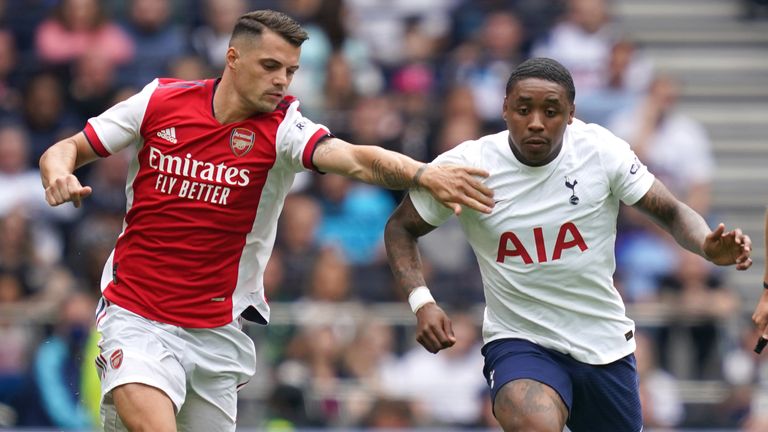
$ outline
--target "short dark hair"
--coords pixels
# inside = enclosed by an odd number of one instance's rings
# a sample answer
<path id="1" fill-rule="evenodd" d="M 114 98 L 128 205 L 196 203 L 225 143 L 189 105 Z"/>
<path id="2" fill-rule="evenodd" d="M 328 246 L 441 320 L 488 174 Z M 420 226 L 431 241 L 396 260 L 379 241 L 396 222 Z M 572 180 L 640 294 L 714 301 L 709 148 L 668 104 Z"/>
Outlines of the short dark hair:
<path id="1" fill-rule="evenodd" d="M 510 75 L 506 87 L 506 93 L 508 96 L 513 87 L 521 80 L 531 78 L 537 78 L 553 82 L 562 86 L 566 91 L 569 102 L 574 104 L 575 96 L 575 88 L 572 76 L 568 69 L 558 62 L 552 59 L 540 57 L 526 60 L 515 68 Z"/>
<path id="2" fill-rule="evenodd" d="M 261 36 L 266 28 L 278 34 L 293 45 L 299 47 L 309 37 L 307 33 L 296 20 L 283 13 L 272 10 L 257 10 L 242 15 L 238 20 L 233 30 L 230 45 L 234 39 L 242 35 Z"/>

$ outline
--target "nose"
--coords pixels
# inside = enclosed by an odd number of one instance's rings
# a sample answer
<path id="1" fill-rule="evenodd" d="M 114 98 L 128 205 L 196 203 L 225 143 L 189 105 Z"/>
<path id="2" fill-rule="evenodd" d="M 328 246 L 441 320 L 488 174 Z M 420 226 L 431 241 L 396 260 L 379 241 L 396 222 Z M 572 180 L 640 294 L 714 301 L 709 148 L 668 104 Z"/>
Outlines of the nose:
<path id="1" fill-rule="evenodd" d="M 542 121 L 541 120 L 541 115 L 537 113 L 533 113 L 530 118 L 530 121 L 528 125 L 528 129 L 532 131 L 542 131 L 544 130 L 544 126 Z"/>
<path id="2" fill-rule="evenodd" d="M 282 88 L 286 87 L 289 81 L 288 75 L 287 72 L 278 72 L 273 75 L 272 82 L 274 86 L 282 89 Z"/>

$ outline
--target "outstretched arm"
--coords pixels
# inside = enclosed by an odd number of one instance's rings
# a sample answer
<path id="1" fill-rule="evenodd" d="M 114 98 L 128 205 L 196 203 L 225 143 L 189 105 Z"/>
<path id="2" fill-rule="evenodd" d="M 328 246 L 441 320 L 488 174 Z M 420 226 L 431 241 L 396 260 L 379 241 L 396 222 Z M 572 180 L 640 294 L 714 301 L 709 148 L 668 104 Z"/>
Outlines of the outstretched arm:
<path id="1" fill-rule="evenodd" d="M 724 224 L 719 224 L 715 230 L 711 231 L 702 217 L 688 206 L 676 199 L 660 181 L 656 180 L 650 189 L 635 205 L 639 209 L 654 219 L 657 224 L 672 235 L 679 244 L 686 249 L 697 254 L 718 265 L 735 265 L 737 270 L 747 270 L 751 265 L 751 239 L 739 229 L 726 232 Z"/>
<path id="2" fill-rule="evenodd" d="M 764 266 L 763 287 L 762 294 L 759 300 L 758 304 L 752 317 L 753 321 L 761 333 L 762 337 L 768 339 L 768 209 L 765 215 L 764 231 L 765 251 L 766 257 Z"/>
<path id="3" fill-rule="evenodd" d="M 488 173 L 481 169 L 448 165 L 434 166 L 418 162 L 402 154 L 374 146 L 354 145 L 337 138 L 328 138 L 319 143 L 313 155 L 313 162 L 319 170 L 343 175 L 391 189 L 405 189 L 422 187 L 426 189 L 439 201 L 459 214 L 463 205 L 485 213 L 490 213 L 493 206 L 492 191 L 479 180 L 476 176 L 487 177 Z"/>
<path id="4" fill-rule="evenodd" d="M 98 156 L 88 142 L 84 134 L 80 132 L 53 145 L 42 155 L 39 161 L 42 184 L 45 189 L 46 199 L 49 205 L 56 206 L 66 202 L 71 201 L 75 207 L 80 207 L 81 201 L 93 192 L 90 186 L 82 186 L 77 178 L 73 173 L 76 168 L 96 160 Z"/>
<path id="5" fill-rule="evenodd" d="M 406 196 L 390 218 L 385 228 L 385 243 L 390 266 L 397 284 L 406 294 L 417 317 L 417 341 L 431 353 L 435 353 L 454 344 L 456 340 L 452 328 L 450 320 L 445 313 L 434 301 L 429 294 L 423 275 L 421 259 L 417 244 L 417 239 L 436 228 L 424 221 L 414 207 L 409 196 Z M 419 301 L 414 296 L 422 296 Z"/>

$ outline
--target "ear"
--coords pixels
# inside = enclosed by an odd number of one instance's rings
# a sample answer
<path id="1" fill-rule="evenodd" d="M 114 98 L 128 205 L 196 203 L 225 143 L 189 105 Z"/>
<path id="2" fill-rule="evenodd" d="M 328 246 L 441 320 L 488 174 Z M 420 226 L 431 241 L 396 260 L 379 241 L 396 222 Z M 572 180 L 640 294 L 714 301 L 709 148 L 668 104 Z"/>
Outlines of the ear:
<path id="1" fill-rule="evenodd" d="M 569 114 L 568 123 L 569 125 L 572 124 L 574 118 L 575 112 L 575 104 L 572 104 L 570 110 Z"/>
<path id="2" fill-rule="evenodd" d="M 231 45 L 227 50 L 225 56 L 226 66 L 232 69 L 236 69 L 238 61 L 240 57 L 240 54 L 238 50 Z"/>
<path id="3" fill-rule="evenodd" d="M 507 118 L 508 100 L 507 96 L 505 96 L 504 99 L 502 107 L 502 116 L 505 121 Z"/>

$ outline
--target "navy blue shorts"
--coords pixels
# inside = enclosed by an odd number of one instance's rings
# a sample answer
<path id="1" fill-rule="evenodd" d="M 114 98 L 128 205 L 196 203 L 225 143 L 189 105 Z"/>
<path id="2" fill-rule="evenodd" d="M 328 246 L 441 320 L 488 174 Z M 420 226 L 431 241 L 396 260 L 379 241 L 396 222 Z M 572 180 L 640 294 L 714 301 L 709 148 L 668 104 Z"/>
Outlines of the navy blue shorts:
<path id="1" fill-rule="evenodd" d="M 495 400 L 497 392 L 504 384 L 517 379 L 531 379 L 547 385 L 559 394 L 570 413 L 566 424 L 572 432 L 637 432 L 642 430 L 642 417 L 638 386 L 638 379 L 634 353 L 612 363 L 604 365 L 592 365 L 580 362 L 567 355 L 548 349 L 522 339 L 502 339 L 488 343 L 481 349 L 486 362 L 483 372 L 490 388 L 491 400 Z"/>

